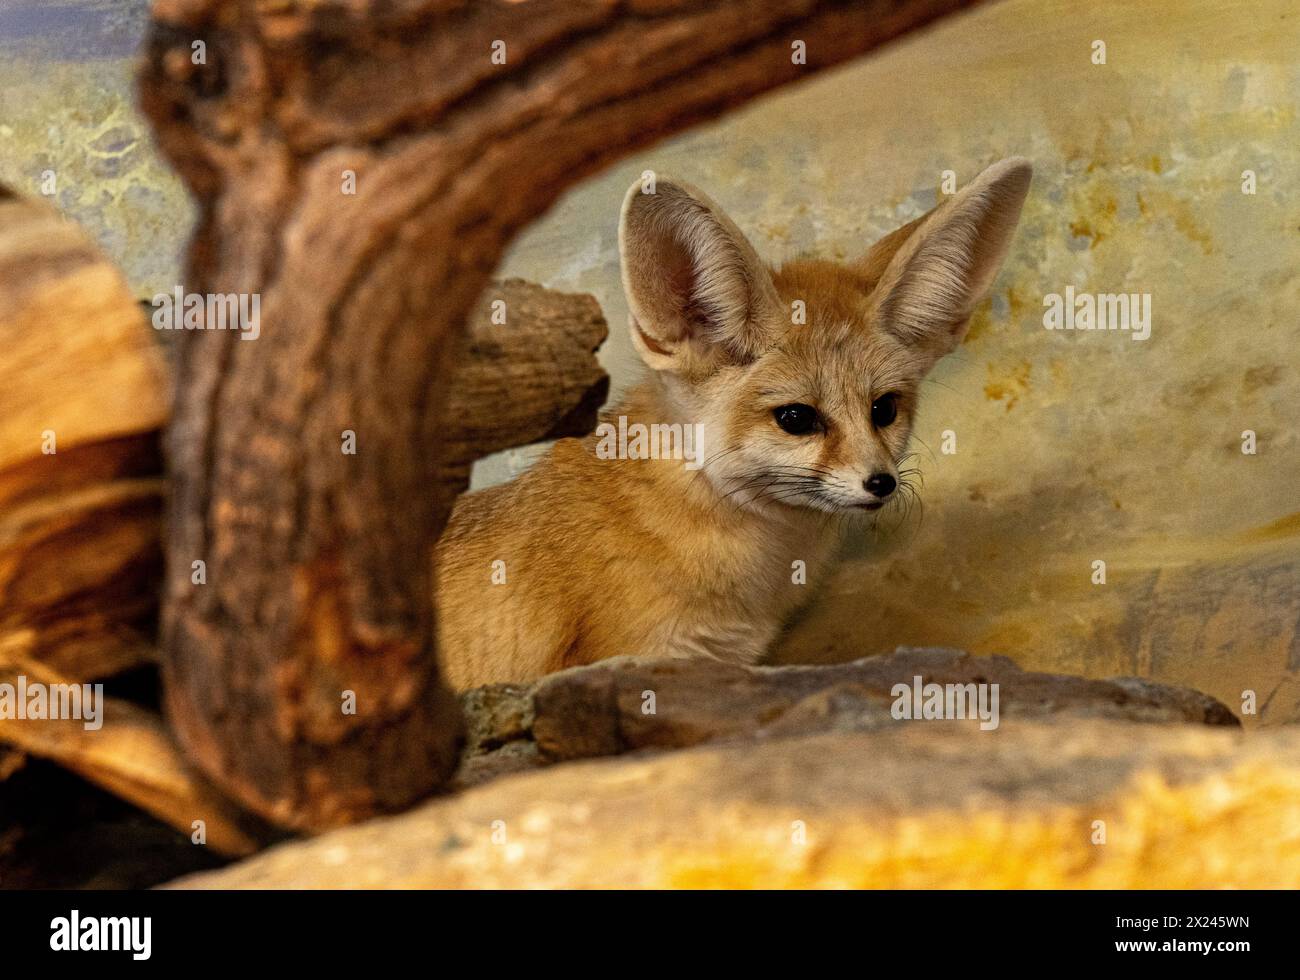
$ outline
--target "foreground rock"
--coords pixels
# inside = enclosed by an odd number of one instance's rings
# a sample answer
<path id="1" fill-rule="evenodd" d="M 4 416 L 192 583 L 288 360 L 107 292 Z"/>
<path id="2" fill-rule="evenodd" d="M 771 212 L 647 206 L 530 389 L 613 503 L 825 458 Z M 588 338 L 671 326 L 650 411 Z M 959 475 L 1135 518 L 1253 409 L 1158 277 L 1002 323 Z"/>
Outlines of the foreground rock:
<path id="1" fill-rule="evenodd" d="M 1025 672 L 1008 660 L 934 649 L 901 649 L 892 655 L 825 667 L 746 668 L 699 660 L 645 661 L 623 658 L 550 676 L 532 685 L 495 685 L 464 695 L 469 737 L 459 779 L 462 792 L 399 816 L 279 847 L 225 870 L 182 880 L 185 887 L 591 887 L 1252 886 L 1300 884 L 1300 854 L 1281 850 L 1300 822 L 1300 731 L 1269 731 L 1246 737 L 1224 705 L 1196 692 L 1127 679 L 1100 681 Z M 997 727 L 966 721 L 898 720 L 892 711 L 898 683 L 910 687 L 920 684 L 999 686 Z"/>
<path id="2" fill-rule="evenodd" d="M 997 685 L 999 720 L 1058 716 L 1111 718 L 1150 723 L 1186 722 L 1237 727 L 1238 721 L 1223 704 L 1199 692 L 1131 678 L 1099 680 L 1024 671 L 1006 657 L 977 657 L 961 651 L 929 648 L 901 648 L 894 653 L 839 665 L 800 667 L 745 667 L 704 660 L 644 660 L 621 658 L 548 676 L 530 686 L 493 685 L 463 696 L 470 734 L 458 786 L 474 785 L 497 775 L 556 761 L 614 755 L 641 749 L 681 748 L 718 740 L 838 731 L 867 731 L 898 724 L 891 712 L 896 684 L 980 685 Z"/>
<path id="3" fill-rule="evenodd" d="M 962 722 L 900 722 L 888 728 L 727 742 L 665 753 L 571 763 L 505 778 L 405 814 L 280 847 L 229 868 L 180 880 L 182 888 L 451 887 L 1295 887 L 1300 884 L 1300 851 L 1294 844 L 1300 821 L 1300 730 L 1278 729 L 1253 732 L 1186 724 L 1160 726 L 1096 718 L 1008 719 L 993 733 Z"/>

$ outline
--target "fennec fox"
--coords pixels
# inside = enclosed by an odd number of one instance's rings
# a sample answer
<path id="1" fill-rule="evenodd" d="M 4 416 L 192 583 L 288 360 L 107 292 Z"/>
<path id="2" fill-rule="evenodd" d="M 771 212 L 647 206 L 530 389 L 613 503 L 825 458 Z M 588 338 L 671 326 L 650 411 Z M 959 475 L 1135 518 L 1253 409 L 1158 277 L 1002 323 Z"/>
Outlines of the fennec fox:
<path id="1" fill-rule="evenodd" d="M 632 342 L 650 372 L 605 418 L 604 436 L 561 440 L 533 468 L 512 482 L 466 496 L 458 501 L 435 555 L 440 650 L 446 674 L 458 689 L 499 681 L 518 681 L 621 654 L 656 656 L 704 655 L 742 663 L 758 662 L 791 614 L 815 592 L 837 550 L 845 523 L 830 516 L 871 512 L 895 498 L 923 376 L 964 337 L 969 316 L 992 282 L 1008 248 L 1032 174 L 1026 160 L 1003 159 L 926 215 L 884 237 L 853 263 L 798 259 L 774 271 L 764 265 L 743 235 L 708 197 L 686 184 L 661 178 L 650 194 L 639 183 L 627 192 L 620 218 L 620 247 Z M 697 433 L 694 462 L 625 435 L 650 430 L 668 438 Z M 620 431 L 619 452 L 611 452 L 614 426 Z"/>

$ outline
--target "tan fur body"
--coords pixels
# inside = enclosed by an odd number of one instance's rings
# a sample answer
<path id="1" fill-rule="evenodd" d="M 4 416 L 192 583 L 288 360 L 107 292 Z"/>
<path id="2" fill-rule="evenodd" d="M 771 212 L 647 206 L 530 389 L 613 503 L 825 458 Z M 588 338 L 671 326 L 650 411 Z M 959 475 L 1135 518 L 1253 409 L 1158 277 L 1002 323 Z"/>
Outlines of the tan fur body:
<path id="1" fill-rule="evenodd" d="M 708 655 L 753 664 L 765 652 L 784 621 L 812 594 L 810 585 L 792 584 L 792 561 L 805 560 L 810 584 L 833 557 L 841 527 L 823 514 L 790 509 L 778 519 L 727 506 L 699 471 L 687 471 L 679 460 L 597 459 L 594 438 L 562 440 L 531 469 L 513 481 L 463 497 L 458 502 L 438 549 L 439 645 L 450 682 L 458 689 L 494 682 L 527 680 L 563 668 L 623 654 L 651 656 Z M 661 394 L 650 379 L 609 414 L 650 421 L 668 416 L 655 408 Z M 492 560 L 505 560 L 506 584 L 491 583 Z"/>
<path id="2" fill-rule="evenodd" d="M 884 506 L 863 482 L 874 473 L 906 480 L 902 467 L 921 380 L 935 361 L 959 342 L 967 317 L 999 266 L 1029 180 L 1024 161 L 1006 161 L 985 173 L 962 195 L 877 243 L 861 260 L 848 266 L 806 259 L 773 271 L 761 264 L 735 226 L 703 195 L 686 185 L 662 182 L 655 197 L 629 192 L 620 231 L 633 341 L 652 373 L 603 418 L 652 423 L 699 423 L 706 434 L 704 467 L 692 470 L 679 459 L 599 458 L 596 437 L 558 442 L 533 468 L 509 483 L 465 496 L 457 504 L 435 554 L 440 656 L 450 683 L 459 690 L 491 682 L 526 681 L 553 671 L 618 655 L 709 656 L 745 663 L 758 662 L 794 612 L 815 595 L 847 530 L 866 526 L 865 509 Z M 790 403 L 817 411 L 817 432 L 792 434 L 773 420 Z M 877 425 L 876 402 L 884 397 L 897 406 L 896 420 Z M 797 301 L 806 305 L 806 323 L 792 324 L 789 312 Z"/>

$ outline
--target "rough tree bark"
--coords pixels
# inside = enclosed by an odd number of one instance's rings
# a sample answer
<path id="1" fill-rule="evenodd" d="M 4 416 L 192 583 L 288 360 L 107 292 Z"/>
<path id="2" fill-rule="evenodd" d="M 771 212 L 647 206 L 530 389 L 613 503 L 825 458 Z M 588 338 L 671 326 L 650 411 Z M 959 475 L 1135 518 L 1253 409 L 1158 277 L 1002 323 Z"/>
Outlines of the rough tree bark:
<path id="1" fill-rule="evenodd" d="M 575 181 L 635 148 L 795 79 L 858 54 L 961 6 L 965 0 L 640 0 L 541 0 L 513 5 L 459 0 L 287 0 L 275 3 L 156 0 L 140 83 L 141 99 L 161 144 L 196 196 L 200 215 L 184 288 L 193 293 L 259 293 L 262 305 L 261 337 L 247 342 L 233 332 L 197 331 L 182 336 L 176 407 L 168 439 L 172 479 L 163 651 L 169 718 L 194 761 L 245 804 L 285 826 L 317 828 L 405 806 L 443 782 L 454 763 L 458 712 L 438 680 L 433 638 L 429 551 L 451 502 L 430 489 L 437 473 L 444 366 L 455 335 L 511 237 Z M 356 455 L 339 451 L 343 430 L 356 432 Z M 357 692 L 357 714 L 340 712 L 341 695 Z M 191 564 L 206 562 L 207 584 L 192 584 Z M 795 40 L 806 45 L 806 65 L 791 55 Z M 355 194 L 340 190 L 354 173 Z"/>

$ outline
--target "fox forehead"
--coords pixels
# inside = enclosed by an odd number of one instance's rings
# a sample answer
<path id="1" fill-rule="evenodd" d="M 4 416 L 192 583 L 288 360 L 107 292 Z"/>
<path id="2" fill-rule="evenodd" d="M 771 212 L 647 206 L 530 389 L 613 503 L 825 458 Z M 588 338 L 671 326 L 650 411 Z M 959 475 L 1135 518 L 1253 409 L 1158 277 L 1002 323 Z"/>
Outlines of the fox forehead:
<path id="1" fill-rule="evenodd" d="M 791 262 L 773 271 L 774 284 L 786 310 L 794 310 L 794 303 L 803 302 L 806 318 L 802 324 L 794 323 L 784 330 L 779 344 L 761 367 L 762 385 L 789 393 L 848 403 L 859 402 L 890 390 L 915 386 L 924 371 L 924 364 L 902 341 L 875 320 L 871 295 L 877 278 L 852 267 L 821 260 L 805 259 Z"/>
<path id="2" fill-rule="evenodd" d="M 778 293 L 788 306 L 795 301 L 804 301 L 809 314 L 809 321 L 834 322 L 863 321 L 869 311 L 871 295 L 875 282 L 852 267 L 825 260 L 801 259 L 787 263 L 771 272 Z"/>

